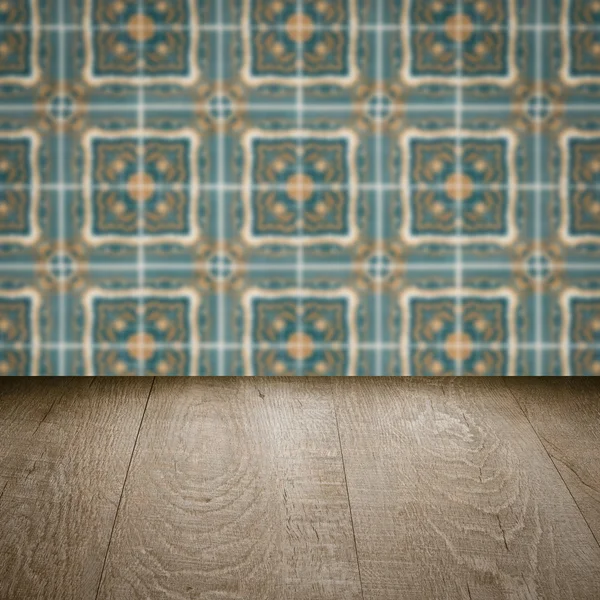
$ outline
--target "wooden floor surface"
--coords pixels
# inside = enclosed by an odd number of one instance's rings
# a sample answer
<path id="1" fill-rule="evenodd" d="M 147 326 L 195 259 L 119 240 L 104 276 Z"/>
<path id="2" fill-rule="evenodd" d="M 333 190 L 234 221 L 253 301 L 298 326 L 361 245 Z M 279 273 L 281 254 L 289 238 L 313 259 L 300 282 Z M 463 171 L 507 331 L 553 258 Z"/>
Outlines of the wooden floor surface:
<path id="1" fill-rule="evenodd" d="M 275 379 L 230 378 L 0 379 L 0 599 L 203 599 L 207 600 L 296 599 L 600 599 L 600 379 L 405 378 Z"/>

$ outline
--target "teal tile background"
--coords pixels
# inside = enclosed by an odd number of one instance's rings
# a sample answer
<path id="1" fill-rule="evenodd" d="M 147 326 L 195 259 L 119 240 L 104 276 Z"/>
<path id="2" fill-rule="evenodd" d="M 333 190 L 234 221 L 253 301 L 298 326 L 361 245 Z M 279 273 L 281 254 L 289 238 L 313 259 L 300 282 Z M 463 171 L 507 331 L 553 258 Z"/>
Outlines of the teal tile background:
<path id="1" fill-rule="evenodd" d="M 0 374 L 329 375 L 600 375 L 600 3 L 593 0 L 5 0 L 0 3 Z"/>

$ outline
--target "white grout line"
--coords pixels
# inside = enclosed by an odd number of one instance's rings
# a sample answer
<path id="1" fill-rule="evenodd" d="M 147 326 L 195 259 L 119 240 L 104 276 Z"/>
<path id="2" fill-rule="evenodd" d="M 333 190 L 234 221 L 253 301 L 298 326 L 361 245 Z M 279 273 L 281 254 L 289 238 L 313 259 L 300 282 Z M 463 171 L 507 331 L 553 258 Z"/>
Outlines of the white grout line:
<path id="1" fill-rule="evenodd" d="M 501 24 L 495 24 L 483 25 L 475 23 L 468 27 L 469 31 L 496 33 L 508 31 L 525 32 L 553 32 L 560 33 L 565 31 L 594 32 L 600 32 L 600 25 L 591 23 L 572 24 L 554 23 L 531 24 L 521 23 L 505 25 Z M 154 23 L 154 30 L 176 33 L 191 31 L 215 33 L 219 31 L 239 33 L 244 30 L 270 32 L 285 31 L 287 26 L 278 24 L 266 25 L 261 24 L 252 26 L 230 23 L 223 23 L 221 27 L 216 23 L 202 23 L 196 26 L 185 23 L 162 24 Z M 95 25 L 72 22 L 74 23 L 40 23 L 34 28 L 41 32 L 56 32 L 62 29 L 67 32 L 115 32 L 128 31 L 128 26 L 124 24 L 103 24 Z M 356 26 L 355 31 L 368 33 L 391 32 L 396 32 L 400 34 L 405 30 L 420 32 L 447 32 L 444 24 L 404 24 L 384 23 L 382 27 L 377 24 L 363 23 Z M 337 23 L 328 25 L 313 24 L 313 31 L 333 31 L 337 32 L 349 30 L 349 26 Z M 0 24 L 0 32 L 28 31 L 32 29 L 31 25 L 27 23 L 19 24 Z M 464 27 L 457 25 L 457 31 L 463 31 Z"/>
<path id="2" fill-rule="evenodd" d="M 383 164 L 383 135 L 381 117 L 381 96 L 378 96 L 375 139 L 375 153 L 376 179 L 378 183 L 376 191 L 376 203 L 375 214 L 376 222 L 375 245 L 377 254 L 382 250 L 384 239 L 384 194 L 382 186 L 384 177 Z M 378 94 L 383 92 L 384 79 L 383 72 L 384 51 L 383 16 L 383 0 L 379 0 L 377 4 L 377 23 L 379 27 L 377 31 L 375 87 Z M 380 349 L 383 343 L 383 299 L 382 295 L 383 289 L 383 282 L 378 267 L 377 272 L 379 276 L 376 283 L 375 321 L 376 319 L 375 339 Z M 382 351 L 378 350 L 375 359 L 375 375 L 383 375 L 383 356 Z"/>
<path id="3" fill-rule="evenodd" d="M 369 108 L 368 103 L 352 101 L 324 103 L 320 101 L 312 101 L 309 97 L 309 102 L 305 102 L 303 107 L 305 112 L 319 115 L 323 113 L 333 113 L 338 117 L 350 112 L 354 118 L 356 112 L 366 113 Z M 176 101 L 172 96 L 161 102 L 146 102 L 146 110 L 174 114 L 182 113 L 207 112 L 212 109 L 208 102 L 196 102 L 192 100 Z M 438 116 L 454 112 L 454 106 L 428 102 L 417 99 L 401 102 L 391 102 L 389 110 L 406 114 L 422 114 L 433 113 Z M 289 113 L 294 107 L 295 102 L 291 96 L 277 103 L 252 100 L 248 103 L 232 101 L 231 108 L 237 112 L 265 112 L 267 117 L 272 112 Z M 478 103 L 465 101 L 462 112 L 481 112 L 483 118 L 489 117 L 489 113 L 528 112 L 529 104 L 509 101 L 503 102 Z M 86 104 L 74 102 L 72 106 L 73 110 L 83 113 L 109 113 L 116 112 L 121 115 L 137 112 L 137 105 L 125 102 L 121 104 L 109 102 L 92 101 Z M 552 109 L 569 112 L 582 112 L 587 115 L 600 116 L 600 102 L 578 102 L 568 103 L 550 103 Z M 0 105 L 0 115 L 7 113 L 33 111 L 39 112 L 48 110 L 49 103 L 34 102 L 21 104 L 3 101 Z M 155 84 L 146 85 L 142 82 L 138 83 L 133 82 L 122 85 L 123 88 L 151 87 Z M 449 92 L 457 85 L 450 80 L 447 84 L 439 85 Z"/>
<path id="4" fill-rule="evenodd" d="M 66 235 L 65 186 L 65 144 L 64 101 L 66 90 L 66 56 L 67 50 L 65 42 L 65 31 L 62 27 L 58 29 L 58 58 L 59 62 L 58 87 L 60 99 L 59 108 L 60 119 L 58 123 L 57 152 L 58 171 L 57 176 L 58 206 L 58 246 L 61 251 L 65 251 Z M 66 360 L 64 347 L 66 342 L 66 274 L 64 262 L 61 255 L 61 262 L 59 270 L 59 289 L 58 340 L 58 362 L 57 369 L 59 377 L 66 375 Z M 65 5 L 66 0 L 59 0 L 58 9 L 59 22 L 64 23 Z"/>
<path id="5" fill-rule="evenodd" d="M 161 184 L 152 185 L 140 184 L 137 188 L 143 190 L 149 189 L 166 192 L 187 191 L 201 191 L 212 192 L 216 191 L 241 192 L 249 190 L 267 192 L 286 191 L 288 187 L 284 184 L 255 184 L 251 185 L 239 184 L 201 183 L 194 185 L 173 183 Z M 408 189 L 414 191 L 442 191 L 446 189 L 445 184 L 434 184 L 430 183 L 406 185 L 399 183 L 359 183 L 354 186 L 342 184 L 314 184 L 313 189 L 317 191 L 341 191 L 355 189 L 366 192 L 389 191 L 402 191 Z M 34 188 L 38 190 L 51 192 L 60 190 L 77 191 L 87 190 L 108 192 L 113 191 L 127 191 L 130 187 L 126 184 L 94 184 L 88 187 L 80 184 L 62 184 L 44 183 L 37 185 L 14 183 L 16 184 L 0 184 L 0 190 L 7 190 L 16 191 Z M 561 191 L 564 187 L 560 184 L 548 184 L 525 183 L 516 185 L 494 184 L 473 184 L 472 191 L 492 192 L 517 190 L 522 192 L 551 191 Z M 573 184 L 569 186 L 571 191 L 600 191 L 600 184 Z"/>
<path id="6" fill-rule="evenodd" d="M 157 341 L 153 345 L 154 350 L 215 350 L 222 346 L 227 350 L 281 350 L 289 348 L 288 343 L 273 343 L 265 342 L 248 344 L 241 342 L 207 342 L 197 343 L 175 342 L 166 343 Z M 411 349 L 424 351 L 431 350 L 446 350 L 448 345 L 443 342 L 435 343 L 411 343 L 407 344 L 387 342 L 381 344 L 370 342 L 358 342 L 354 344 L 340 343 L 321 343 L 315 342 L 313 348 L 320 350 L 353 350 L 378 352 L 380 350 L 398 350 Z M 474 342 L 467 345 L 458 345 L 459 349 L 496 351 L 500 350 L 519 351 L 537 350 L 541 346 L 536 343 L 480 343 Z M 552 343 L 546 342 L 541 345 L 542 352 L 569 350 L 579 350 L 600 351 L 600 343 L 571 343 L 565 344 L 561 342 Z M 125 343 L 98 343 L 92 344 L 72 342 L 68 342 L 63 345 L 66 350 L 126 350 L 130 347 Z M 60 345 L 54 343 L 41 343 L 37 344 L 0 342 L 0 349 L 10 349 L 14 350 L 25 349 L 58 350 Z"/>
<path id="7" fill-rule="evenodd" d="M 540 347 L 536 351 L 536 375 L 543 376 L 543 356 L 541 348 L 543 343 L 544 334 L 543 327 L 543 283 L 539 276 L 540 266 L 540 254 L 543 248 L 543 240 L 542 223 L 543 213 L 542 209 L 543 203 L 542 191 L 540 186 L 542 181 L 542 128 L 539 116 L 535 123 L 535 183 L 536 187 L 535 194 L 535 247 L 538 254 L 537 261 L 537 274 L 535 294 L 535 336 L 536 344 Z M 543 38 L 541 29 L 539 26 L 535 31 L 535 88 L 537 96 L 537 107 L 539 113 L 539 102 L 540 96 L 543 91 Z M 543 12 L 543 0 L 536 0 L 536 25 L 541 25 Z"/>
<path id="8" fill-rule="evenodd" d="M 217 244 L 219 260 L 219 274 L 223 275 L 221 271 L 225 237 L 225 204 L 226 198 L 224 184 L 225 186 L 225 126 L 223 117 L 224 77 L 224 58 L 225 42 L 223 32 L 223 0 L 216 0 L 217 14 L 217 45 L 216 68 L 217 75 L 216 83 L 217 93 L 219 100 L 219 118 L 217 126 L 218 145 L 217 150 L 217 167 L 218 171 L 217 198 L 218 205 L 217 210 Z M 221 376 L 225 375 L 225 350 L 224 345 L 226 341 L 225 330 L 225 284 L 221 276 L 217 283 L 217 334 L 219 345 L 217 349 L 217 374 Z"/>

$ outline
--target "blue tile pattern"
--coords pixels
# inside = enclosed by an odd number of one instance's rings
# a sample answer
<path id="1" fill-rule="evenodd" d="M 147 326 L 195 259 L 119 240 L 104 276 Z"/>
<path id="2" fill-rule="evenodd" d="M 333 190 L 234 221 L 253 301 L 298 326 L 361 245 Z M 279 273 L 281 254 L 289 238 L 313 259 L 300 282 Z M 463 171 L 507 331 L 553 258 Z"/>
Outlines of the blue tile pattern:
<path id="1" fill-rule="evenodd" d="M 144 362 L 144 373 L 156 375 L 185 375 L 189 373 L 196 353 L 188 348 L 195 337 L 194 308 L 195 298 L 191 295 L 172 294 L 167 296 L 153 294 L 135 298 L 127 292 L 115 295 L 99 292 L 92 295 L 89 301 L 89 326 L 86 332 L 88 371 L 103 375 L 135 375 L 140 362 Z"/>
<path id="2" fill-rule="evenodd" d="M 600 375 L 600 0 L 0 0 L 0 374 L 315 375 Z"/>

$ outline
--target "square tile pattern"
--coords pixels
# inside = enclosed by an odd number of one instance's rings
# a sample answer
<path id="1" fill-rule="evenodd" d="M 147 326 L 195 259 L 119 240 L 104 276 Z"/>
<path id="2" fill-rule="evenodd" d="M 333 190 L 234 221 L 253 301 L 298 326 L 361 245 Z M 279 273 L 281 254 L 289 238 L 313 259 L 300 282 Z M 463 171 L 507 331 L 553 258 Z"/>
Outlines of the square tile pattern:
<path id="1" fill-rule="evenodd" d="M 323 375 L 600 375 L 600 0 L 0 0 L 0 374 Z"/>

